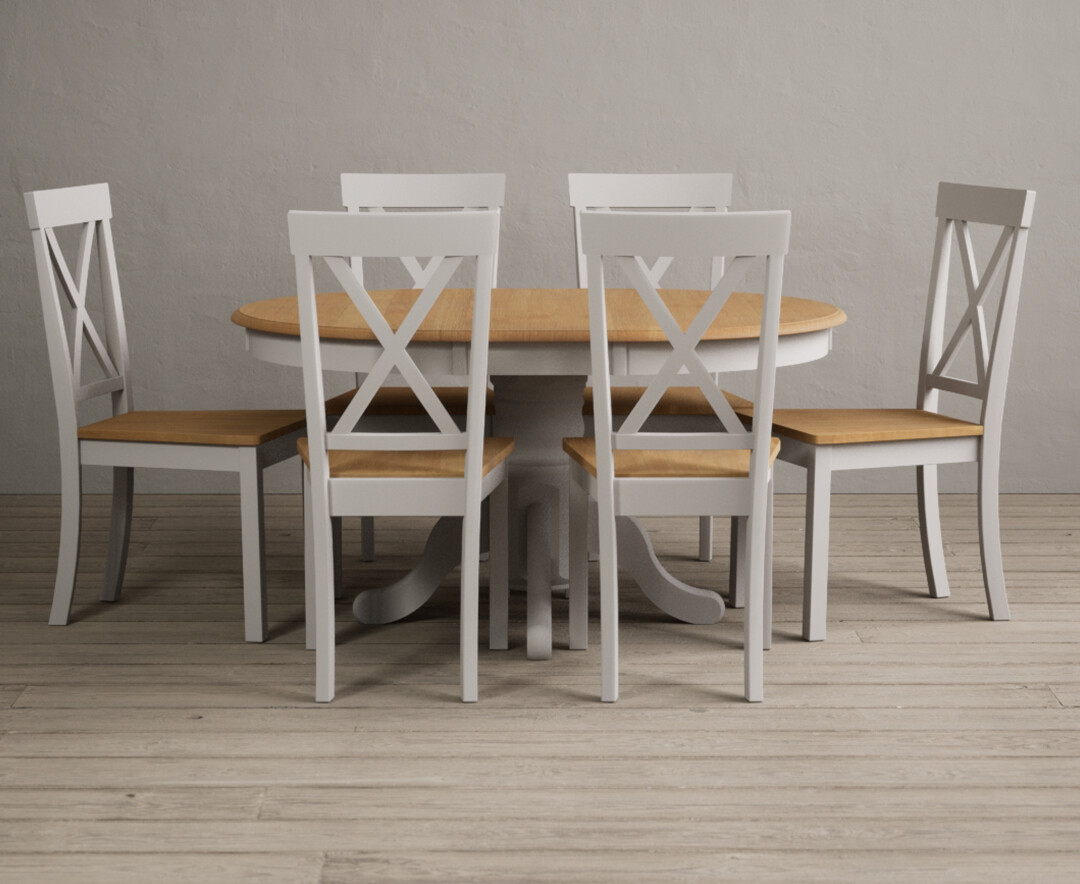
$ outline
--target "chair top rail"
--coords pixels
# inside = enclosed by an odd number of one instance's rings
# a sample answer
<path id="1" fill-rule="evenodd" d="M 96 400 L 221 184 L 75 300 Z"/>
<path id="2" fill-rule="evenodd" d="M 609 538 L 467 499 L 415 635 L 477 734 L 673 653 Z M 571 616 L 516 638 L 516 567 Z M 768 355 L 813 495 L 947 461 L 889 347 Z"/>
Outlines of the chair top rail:
<path id="1" fill-rule="evenodd" d="M 729 173 L 572 173 L 568 175 L 570 202 L 575 209 L 596 208 L 704 208 L 725 209 L 731 204 L 733 176 Z"/>
<path id="2" fill-rule="evenodd" d="M 936 217 L 1010 227 L 1029 228 L 1031 223 L 1036 193 L 1031 190 L 1001 188 L 941 182 L 939 186 L 936 213 Z"/>
<path id="3" fill-rule="evenodd" d="M 504 204 L 505 190 L 505 173 L 400 174 L 392 173 L 342 173 L 341 181 L 343 203 L 350 211 L 375 207 L 410 208 L 499 208 Z"/>
<path id="4" fill-rule="evenodd" d="M 35 191 L 24 194 L 30 230 L 48 229 L 109 219 L 112 215 L 108 183 Z"/>
<path id="5" fill-rule="evenodd" d="M 583 212 L 581 219 L 582 249 L 587 256 L 613 256 L 630 257 L 646 254 L 661 254 L 675 258 L 711 257 L 721 253 L 731 256 L 752 255 L 781 255 L 787 253 L 792 213 L 787 210 L 774 211 L 742 212 L 691 215 L 654 212 Z"/>
<path id="6" fill-rule="evenodd" d="M 499 223 L 499 210 L 484 210 L 466 213 L 454 212 L 420 212 L 389 215 L 377 215 L 336 212 L 294 210 L 287 213 L 291 250 L 294 255 L 348 257 L 398 257 L 416 254 L 431 256 L 491 256 L 496 248 Z"/>

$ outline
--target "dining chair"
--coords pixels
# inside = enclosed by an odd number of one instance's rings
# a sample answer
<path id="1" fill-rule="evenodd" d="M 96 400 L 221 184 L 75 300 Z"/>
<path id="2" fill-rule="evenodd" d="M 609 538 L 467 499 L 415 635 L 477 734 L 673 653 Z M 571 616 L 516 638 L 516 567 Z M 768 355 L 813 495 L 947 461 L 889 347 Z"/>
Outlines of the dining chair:
<path id="1" fill-rule="evenodd" d="M 500 215 L 498 211 L 364 214 L 290 211 L 288 218 L 290 245 L 296 264 L 303 373 L 308 435 L 297 444 L 304 464 L 307 617 L 315 625 L 316 701 L 329 702 L 335 694 L 335 629 L 331 519 L 340 516 L 438 515 L 463 517 L 460 582 L 461 691 L 463 702 L 477 700 L 478 582 L 481 501 L 490 497 L 493 523 L 505 525 L 507 518 L 506 460 L 513 448 L 512 439 L 484 437 L 491 290 Z M 463 433 L 432 388 L 426 350 L 407 345 L 454 275 L 473 289 L 472 328 L 467 360 L 468 390 L 466 425 Z M 326 417 L 314 279 L 316 265 L 327 266 L 376 337 L 369 348 L 357 348 L 356 373 L 366 376 L 331 430 Z M 438 256 L 430 275 L 403 321 L 393 330 L 349 260 L 417 255 Z M 432 427 L 398 432 L 376 432 L 365 429 L 363 418 L 387 376 L 396 369 L 428 414 Z M 507 550 L 504 538 L 491 548 L 489 645 L 505 648 L 508 593 Z"/>
<path id="2" fill-rule="evenodd" d="M 570 646 L 584 647 L 588 620 L 587 552 L 583 537 L 589 497 L 598 501 L 603 701 L 615 701 L 618 696 L 618 560 L 616 518 L 641 515 L 666 516 L 703 514 L 747 517 L 746 610 L 744 621 L 744 690 L 747 701 L 763 699 L 763 652 L 771 626 L 769 586 L 766 576 L 768 511 L 771 507 L 772 469 L 779 445 L 763 420 L 747 431 L 697 352 L 702 337 L 751 263 L 764 264 L 765 281 L 754 391 L 759 415 L 770 415 L 773 405 L 783 263 L 789 241 L 790 215 L 788 211 L 693 214 L 585 211 L 580 218 L 582 250 L 588 257 L 589 313 L 596 428 L 594 437 L 564 439 L 564 448 L 570 457 Z M 605 294 L 607 278 L 617 268 L 630 281 L 671 344 L 671 353 L 665 354 L 637 402 L 616 431 L 613 424 Z M 642 256 L 659 254 L 681 260 L 724 255 L 731 260 L 685 331 L 676 322 L 643 265 Z M 706 432 L 648 432 L 642 427 L 668 388 L 692 380 L 713 411 L 713 428 Z"/>
<path id="3" fill-rule="evenodd" d="M 725 212 L 731 204 L 733 177 L 730 173 L 570 173 L 568 179 L 570 200 L 574 217 L 578 286 L 587 287 L 588 258 L 581 245 L 581 212 L 592 210 L 607 211 L 614 209 L 652 210 L 671 210 L 685 212 Z M 672 428 L 676 423 L 688 424 L 691 429 L 701 429 L 700 423 L 715 419 L 712 409 L 696 387 L 673 387 L 665 393 L 654 414 Z M 630 380 L 623 380 L 611 390 L 613 416 L 623 418 L 631 411 L 644 389 Z M 699 561 L 711 561 L 713 547 L 713 526 L 711 517 L 703 516 L 699 519 Z M 672 264 L 670 255 L 656 258 L 650 266 L 643 258 L 642 268 L 654 286 L 658 286 Z M 710 286 L 714 286 L 724 273 L 724 256 L 710 256 L 711 268 Z M 587 419 L 593 415 L 593 390 L 589 386 L 586 390 L 583 412 Z M 745 400 L 729 395 L 731 401 L 745 404 Z"/>
<path id="4" fill-rule="evenodd" d="M 972 462 L 978 463 L 978 521 L 983 580 L 991 620 L 1010 619 L 1002 564 L 998 503 L 1002 419 L 1027 240 L 1035 199 L 1035 191 L 939 183 L 936 212 L 938 220 L 923 337 L 915 409 L 775 409 L 772 416 L 773 432 L 782 439 L 781 459 L 807 469 L 806 526 L 804 556 L 803 637 L 810 642 L 825 639 L 831 480 L 833 472 L 884 467 L 916 467 L 918 507 L 923 555 L 931 597 L 942 598 L 949 595 L 940 523 L 937 465 Z M 966 297 L 960 300 L 960 319 L 954 327 L 949 321 L 950 257 L 956 237 Z M 977 423 L 943 414 L 939 395 L 944 392 L 976 401 L 981 414 Z M 998 237 L 982 274 L 978 270 L 970 225 L 988 225 Z M 958 364 L 965 340 L 973 344 L 974 380 Z M 753 405 L 738 409 L 747 416 L 753 415 Z M 996 321 L 992 306 L 997 291 Z"/>
<path id="5" fill-rule="evenodd" d="M 263 485 L 263 468 L 292 457 L 305 420 L 301 410 L 135 411 L 130 360 L 111 227 L 110 186 L 101 184 L 29 192 L 24 196 L 35 252 L 60 438 L 61 472 L 61 523 L 59 561 L 49 622 L 53 625 L 68 624 L 79 555 L 82 466 L 105 466 L 114 468 L 110 536 L 101 601 L 117 601 L 121 593 L 130 535 L 135 467 L 206 470 L 238 473 L 240 485 L 245 640 L 259 643 L 267 638 Z M 80 425 L 79 404 L 102 397 L 110 399 L 112 417 Z M 97 248 L 104 335 L 96 324 L 90 300 L 92 252 Z M 59 228 L 78 228 L 77 252 L 73 266 L 66 260 L 56 232 Z"/>
<path id="6" fill-rule="evenodd" d="M 342 173 L 341 178 L 342 201 L 347 211 L 377 213 L 428 209 L 501 210 L 505 194 L 505 174 L 498 173 Z M 382 424 L 390 423 L 405 429 L 426 421 L 425 411 L 409 387 L 400 378 L 391 376 L 387 385 L 376 394 L 367 412 L 369 419 L 377 417 Z M 444 377 L 434 388 L 434 392 L 453 417 L 465 419 L 468 389 L 461 385 L 458 377 Z M 437 259 L 411 255 L 400 257 L 414 287 L 422 289 L 437 267 Z M 362 517 L 361 522 L 361 559 L 372 562 L 375 556 L 374 521 L 373 517 Z M 339 416 L 355 391 L 349 391 L 327 401 L 328 414 Z M 351 264 L 359 279 L 363 282 L 363 260 L 354 255 Z M 486 412 L 493 415 L 493 397 L 489 393 Z M 497 251 L 491 286 L 497 286 Z"/>

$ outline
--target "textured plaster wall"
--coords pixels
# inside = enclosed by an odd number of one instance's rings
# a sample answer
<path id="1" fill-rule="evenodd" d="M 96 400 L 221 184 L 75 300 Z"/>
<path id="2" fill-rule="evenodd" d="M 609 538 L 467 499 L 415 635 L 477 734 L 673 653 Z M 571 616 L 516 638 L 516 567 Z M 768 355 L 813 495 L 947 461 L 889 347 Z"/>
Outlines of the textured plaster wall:
<path id="1" fill-rule="evenodd" d="M 1077 282 L 1080 223 L 1080 5 L 1069 0 L 947 2 L 626 0 L 414 2 L 228 0 L 0 0 L 0 449 L 0 492 L 52 492 L 58 490 L 56 428 L 23 191 L 107 180 L 112 186 L 118 256 L 136 372 L 135 401 L 141 408 L 298 405 L 299 372 L 252 360 L 227 316 L 245 301 L 293 291 L 284 215 L 290 208 L 337 208 L 340 171 L 504 171 L 508 177 L 499 275 L 503 285 L 573 285 L 574 259 L 565 178 L 567 171 L 733 171 L 736 208 L 790 208 L 795 216 L 785 289 L 840 304 L 850 315 L 826 361 L 781 371 L 779 403 L 912 405 L 933 232 L 936 183 L 942 179 L 1038 189 L 1006 419 L 1002 486 L 1007 491 L 1080 491 L 1073 449 L 1080 434 Z M 222 487 L 211 475 L 142 474 L 139 490 L 202 490 Z M 905 473 L 838 477 L 839 489 L 910 490 L 914 484 Z M 295 488 L 298 469 L 275 467 L 270 488 Z M 946 488 L 971 490 L 972 472 L 949 470 Z M 780 490 L 797 488 L 794 473 L 783 474 Z"/>

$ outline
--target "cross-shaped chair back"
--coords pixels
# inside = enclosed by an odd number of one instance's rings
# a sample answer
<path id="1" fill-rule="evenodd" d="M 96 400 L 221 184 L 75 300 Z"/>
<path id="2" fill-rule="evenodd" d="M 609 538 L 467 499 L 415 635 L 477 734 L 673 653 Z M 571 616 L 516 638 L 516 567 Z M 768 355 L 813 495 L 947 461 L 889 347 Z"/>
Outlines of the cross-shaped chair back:
<path id="1" fill-rule="evenodd" d="M 726 173 L 572 173 L 568 175 L 570 200 L 574 214 L 577 254 L 578 286 L 588 286 L 587 257 L 582 245 L 581 230 L 581 212 L 591 210 L 608 211 L 613 209 L 666 210 L 681 210 L 691 212 L 725 212 L 731 203 L 733 175 Z M 641 266 L 655 287 L 672 264 L 672 256 L 661 256 L 650 266 L 641 258 Z M 715 287 L 724 271 L 723 256 L 706 256 L 712 259 L 711 285 Z"/>
<path id="2" fill-rule="evenodd" d="M 317 463 L 325 466 L 327 450 L 436 450 L 467 449 L 466 472 L 481 465 L 470 463 L 473 453 L 480 457 L 484 427 L 490 297 L 499 222 L 498 210 L 470 212 L 356 213 L 291 211 L 288 217 L 291 251 L 295 255 L 304 378 L 313 480 L 319 481 Z M 408 348 L 417 330 L 466 258 L 475 258 L 466 431 L 462 434 Z M 319 330 L 314 282 L 315 265 L 324 262 L 361 315 L 377 342 L 366 357 L 359 353 L 357 371 L 367 375 L 331 432 L 326 427 Z M 397 327 L 393 328 L 351 265 L 351 258 L 398 258 L 415 254 L 439 256 L 427 282 Z M 410 387 L 434 424 L 434 430 L 393 433 L 361 431 L 358 426 L 369 404 L 391 371 L 396 371 Z"/>
<path id="3" fill-rule="evenodd" d="M 932 268 L 919 376 L 918 407 L 937 412 L 940 390 L 973 398 L 982 404 L 981 422 L 988 433 L 1001 425 L 1027 240 L 1035 199 L 1035 191 L 943 183 L 939 185 L 937 207 L 938 224 Z M 966 292 L 966 304 L 961 319 L 946 339 L 950 259 L 955 234 Z M 1001 227 L 996 244 L 980 275 L 968 225 L 974 223 Z M 971 340 L 974 352 L 974 379 L 957 377 L 952 373 L 964 340 Z M 999 279 L 996 316 L 988 328 L 987 308 Z"/>
<path id="4" fill-rule="evenodd" d="M 78 430 L 77 403 L 104 395 L 111 395 L 114 415 L 131 409 L 128 385 L 128 350 L 111 229 L 111 204 L 108 184 L 100 184 L 29 192 L 24 196 L 33 241 L 61 439 L 74 439 Z M 91 281 L 90 270 L 95 243 L 97 248 L 105 335 L 96 327 L 86 302 Z M 66 261 L 56 234 L 56 228 L 79 227 L 77 254 L 73 266 Z M 88 348 L 100 369 L 102 378 L 88 380 L 83 377 L 84 356 Z"/>
<path id="5" fill-rule="evenodd" d="M 611 471 L 610 451 L 621 449 L 652 450 L 752 450 L 751 478 L 767 475 L 783 264 L 789 243 L 790 211 L 693 214 L 585 211 L 581 217 L 582 246 L 589 259 L 589 307 L 598 469 Z M 755 418 L 752 431 L 746 431 L 697 352 L 698 344 L 755 258 L 765 261 L 765 281 L 755 393 Z M 673 348 L 618 431 L 612 433 L 605 277 L 615 265 L 627 276 Z M 730 258 L 725 271 L 684 330 L 676 320 L 641 262 L 641 255 L 658 253 L 680 260 L 722 255 Z M 713 432 L 644 432 L 641 427 L 669 386 L 686 386 L 688 380 L 699 387 L 715 413 L 721 429 Z M 600 442 L 610 438 L 610 447 Z"/>
<path id="6" fill-rule="evenodd" d="M 505 175 L 500 173 L 399 174 L 395 173 L 343 173 L 341 177 L 342 201 L 347 211 L 378 213 L 400 210 L 460 209 L 464 211 L 485 210 L 500 210 L 504 202 L 505 188 Z M 402 256 L 401 260 L 417 288 L 424 288 L 440 261 L 435 257 L 422 264 L 423 256 Z M 353 266 L 359 278 L 363 280 L 362 260 L 354 255 Z M 497 259 L 492 284 L 497 285 Z"/>

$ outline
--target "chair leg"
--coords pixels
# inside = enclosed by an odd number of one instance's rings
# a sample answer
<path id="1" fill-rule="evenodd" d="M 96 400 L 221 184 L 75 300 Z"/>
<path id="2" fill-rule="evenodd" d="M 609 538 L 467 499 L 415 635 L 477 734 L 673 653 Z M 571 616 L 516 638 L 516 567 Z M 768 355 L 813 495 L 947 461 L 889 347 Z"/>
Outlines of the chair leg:
<path id="1" fill-rule="evenodd" d="M 331 518 L 331 532 L 334 561 L 334 599 L 342 599 L 345 595 L 343 569 L 343 518 L 339 516 Z M 368 520 L 373 531 L 373 517 L 365 517 L 361 520 L 362 540 L 361 558 L 365 561 L 374 561 L 372 532 L 370 545 L 364 537 L 364 519 Z M 372 551 L 371 559 L 364 559 L 364 549 Z"/>
<path id="2" fill-rule="evenodd" d="M 267 621 L 265 571 L 265 551 L 263 477 L 257 449 L 251 448 L 247 455 L 240 470 L 240 489 L 245 640 L 251 642 L 264 642 L 267 637 Z"/>
<path id="3" fill-rule="evenodd" d="M 950 593 L 945 563 L 940 520 L 937 465 L 925 465 L 916 467 L 919 522 L 924 562 L 931 598 L 947 598 Z"/>
<path id="4" fill-rule="evenodd" d="M 699 519 L 699 543 L 698 560 L 704 562 L 708 562 L 712 560 L 713 550 L 713 516 L 701 516 Z"/>
<path id="5" fill-rule="evenodd" d="M 587 491 L 572 479 L 569 486 L 569 625 L 569 649 L 574 650 L 586 650 L 588 646 L 588 504 L 589 500 Z"/>
<path id="6" fill-rule="evenodd" d="M 460 576 L 460 682 L 462 702 L 475 703 L 478 698 L 478 655 L 480 520 L 480 509 L 478 500 L 475 506 L 467 507 L 462 523 L 462 546 Z"/>
<path id="7" fill-rule="evenodd" d="M 984 438 L 981 449 L 978 470 L 978 495 L 980 551 L 986 597 L 991 620 L 1010 620 L 1010 614 L 1005 585 L 1000 538 L 999 495 L 999 456 L 997 450 L 990 450 Z"/>
<path id="8" fill-rule="evenodd" d="M 600 598 L 602 684 L 601 698 L 603 702 L 614 702 L 618 699 L 619 689 L 618 661 L 619 657 L 618 641 L 619 633 L 618 598 L 618 574 L 613 499 L 599 504 L 599 520 L 598 525 L 600 568 Z"/>
<path id="9" fill-rule="evenodd" d="M 305 646 L 307 650 L 316 650 L 316 614 L 315 595 L 316 589 L 314 565 L 315 561 L 314 526 L 312 507 L 312 494 L 309 471 L 302 463 L 302 483 L 304 552 Z"/>
<path id="10" fill-rule="evenodd" d="M 827 448 L 814 448 L 807 467 L 806 517 L 805 524 L 803 611 L 803 638 L 808 641 L 820 641 L 825 639 L 826 623 L 831 477 L 831 451 Z"/>
<path id="11" fill-rule="evenodd" d="M 49 625 L 60 626 L 67 625 L 70 613 L 79 557 L 81 514 L 81 467 L 78 457 L 78 448 L 70 452 L 61 450 L 61 522 L 57 572 L 49 621 Z"/>
<path id="12" fill-rule="evenodd" d="M 101 595 L 101 601 L 114 602 L 120 598 L 128 551 L 131 523 L 133 498 L 134 470 L 129 467 L 114 467 L 113 472 L 113 490 L 108 553 Z"/>
<path id="13" fill-rule="evenodd" d="M 312 601 L 314 606 L 316 674 L 316 702 L 330 702 L 335 693 L 335 608 L 332 596 L 333 562 L 332 534 L 326 488 L 316 489 L 311 482 L 309 470 L 305 469 L 305 499 L 310 502 L 308 506 L 311 540 L 312 559 L 310 588 L 306 592 L 306 597 Z"/>
<path id="14" fill-rule="evenodd" d="M 494 650 L 506 650 L 508 646 L 509 560 L 508 542 L 509 538 L 508 526 L 509 510 L 508 482 L 505 478 L 488 498 L 490 502 L 489 509 L 489 649 Z"/>
<path id="15" fill-rule="evenodd" d="M 746 518 L 733 516 L 731 520 L 728 606 L 734 609 L 740 609 L 745 606 L 746 584 Z"/>
<path id="16" fill-rule="evenodd" d="M 773 496 L 774 487 L 771 478 L 768 487 L 765 532 L 765 543 L 763 613 L 763 648 L 768 651 L 771 647 L 772 627 L 773 575 Z"/>
<path id="17" fill-rule="evenodd" d="M 361 561 L 368 562 L 375 562 L 375 519 L 371 516 L 365 516 L 361 518 L 361 550 L 360 555 Z M 340 517 L 334 520 L 340 525 Z M 340 528 L 338 526 L 339 538 L 340 536 Z"/>
<path id="18" fill-rule="evenodd" d="M 753 513 L 746 521 L 746 567 L 747 575 L 746 604 L 744 618 L 744 695 L 748 702 L 761 702 L 763 698 L 763 671 L 765 590 L 766 534 L 768 502 L 765 507 L 756 506 Z"/>

